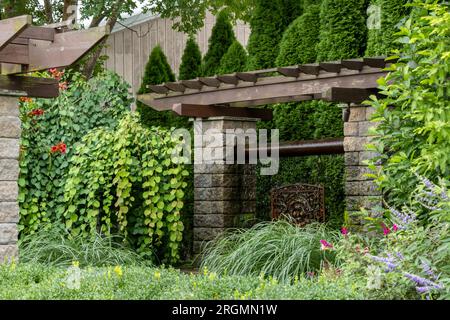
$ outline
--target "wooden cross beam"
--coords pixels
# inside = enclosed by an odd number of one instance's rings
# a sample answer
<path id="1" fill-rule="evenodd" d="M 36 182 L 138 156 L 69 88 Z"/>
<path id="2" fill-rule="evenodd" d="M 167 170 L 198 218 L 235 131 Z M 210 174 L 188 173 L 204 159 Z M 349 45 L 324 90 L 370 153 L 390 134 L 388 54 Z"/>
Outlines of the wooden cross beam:
<path id="1" fill-rule="evenodd" d="M 23 16 L 0 21 L 0 63 L 2 63 L 1 73 L 5 75 L 38 71 L 47 69 L 65 67 L 73 64 L 85 55 L 92 48 L 109 34 L 109 27 L 105 26 L 84 30 L 72 31 L 57 33 L 54 28 L 31 26 L 31 16 Z"/>
<path id="2" fill-rule="evenodd" d="M 26 15 L 4 20 L 0 20 L 0 51 L 12 40 L 19 34 L 29 25 L 31 24 L 31 16 Z"/>
<path id="3" fill-rule="evenodd" d="M 172 107 L 172 111 L 178 115 L 182 116 L 191 117 L 197 117 L 202 118 L 222 116 L 242 117 L 249 118 L 254 118 L 264 120 L 272 120 L 273 117 L 272 110 L 265 109 L 249 108 L 237 108 L 221 106 L 193 105 L 195 104 L 176 104 Z"/>
<path id="4" fill-rule="evenodd" d="M 59 96 L 59 89 L 58 80 L 51 78 L 37 78 L 33 77 L 13 76 L 6 76 L 0 75 L 0 89 L 5 90 L 19 92 L 24 92 L 27 96 L 31 97 L 44 98 L 53 98 Z"/>

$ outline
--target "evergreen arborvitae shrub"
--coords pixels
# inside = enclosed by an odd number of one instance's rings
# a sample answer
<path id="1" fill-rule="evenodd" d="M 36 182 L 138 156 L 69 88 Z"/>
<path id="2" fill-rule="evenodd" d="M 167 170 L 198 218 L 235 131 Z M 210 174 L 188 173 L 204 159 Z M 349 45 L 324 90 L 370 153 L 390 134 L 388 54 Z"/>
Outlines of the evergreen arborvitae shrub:
<path id="1" fill-rule="evenodd" d="M 146 87 L 151 84 L 156 85 L 167 82 L 171 82 L 175 81 L 175 76 L 161 47 L 158 44 L 152 51 L 145 69 L 144 77 L 138 94 L 148 93 L 151 91 Z M 181 119 L 173 115 L 171 111 L 165 111 L 163 112 L 157 111 L 137 101 L 137 110 L 141 117 L 141 121 L 146 127 L 158 126 L 168 127 L 177 126 Z"/>
<path id="2" fill-rule="evenodd" d="M 409 14 L 409 8 L 404 6 L 410 1 L 406 0 L 373 0 L 372 5 L 380 6 L 381 12 L 381 29 L 374 29 L 368 30 L 368 36 L 367 47 L 365 55 L 368 56 L 372 56 L 389 55 L 393 49 L 395 49 L 399 47 L 395 33 L 399 31 L 397 27 L 401 20 Z"/>
<path id="3" fill-rule="evenodd" d="M 240 41 L 235 40 L 221 60 L 219 71 L 219 74 L 224 74 L 236 72 L 241 72 L 245 70 L 247 63 L 247 53 L 243 46 L 238 42 Z"/>
<path id="4" fill-rule="evenodd" d="M 209 40 L 209 44 L 208 51 L 204 57 L 203 62 L 202 68 L 202 72 L 203 76 L 211 76 L 216 75 L 220 66 L 220 62 L 222 58 L 229 48 L 235 39 L 233 28 L 229 20 L 228 14 L 224 11 L 222 11 L 218 14 L 216 23 L 212 30 L 211 36 Z"/>
<path id="5" fill-rule="evenodd" d="M 279 173 L 274 176 L 259 176 L 257 186 L 257 211 L 264 219 L 270 214 L 270 203 L 269 194 L 271 188 L 287 184 L 298 183 L 322 184 L 325 188 L 325 203 L 327 220 L 334 226 L 340 226 L 342 222 L 344 209 L 344 190 L 343 181 L 344 165 L 343 156 L 316 156 L 289 158 L 281 159 Z M 334 105 L 319 101 L 281 104 L 271 106 L 274 112 L 274 118 L 271 124 L 272 128 L 280 129 L 280 141 L 306 140 L 339 137 L 343 135 L 343 124 L 341 118 L 341 109 Z M 304 14 L 293 22 L 286 31 L 280 45 L 280 53 L 276 59 L 277 66 L 287 66 L 315 62 L 317 53 L 316 48 L 320 25 L 319 17 L 320 11 L 320 5 L 309 5 L 306 9 Z"/>
<path id="6" fill-rule="evenodd" d="M 276 65 L 281 67 L 296 64 L 312 63 L 316 60 L 317 52 L 316 47 L 319 37 L 319 31 L 320 23 L 319 19 L 320 9 L 319 5 L 313 5 L 308 7 L 304 14 L 296 19 L 288 28 L 284 34 L 280 46 L 280 52 L 276 60 Z"/>
<path id="7" fill-rule="evenodd" d="M 321 26 L 320 31 L 320 40 L 317 48 L 318 54 L 317 61 L 330 61 L 334 60 L 360 57 L 364 55 L 367 39 L 367 28 L 366 23 L 367 15 L 366 11 L 368 6 L 367 0 L 324 0 L 322 3 L 320 17 Z"/>
<path id="8" fill-rule="evenodd" d="M 251 30 L 248 45 L 249 59 L 248 70 L 262 69 L 274 67 L 275 61 L 279 51 L 279 43 L 282 37 L 285 25 L 285 22 L 282 9 L 281 0 L 257 0 L 255 9 L 250 22 Z"/>
<path id="9" fill-rule="evenodd" d="M 182 60 L 179 71 L 179 80 L 187 80 L 196 78 L 201 75 L 201 63 L 202 58 L 200 50 L 198 45 L 194 37 L 190 37 L 187 41 L 185 49 L 182 58 Z"/>

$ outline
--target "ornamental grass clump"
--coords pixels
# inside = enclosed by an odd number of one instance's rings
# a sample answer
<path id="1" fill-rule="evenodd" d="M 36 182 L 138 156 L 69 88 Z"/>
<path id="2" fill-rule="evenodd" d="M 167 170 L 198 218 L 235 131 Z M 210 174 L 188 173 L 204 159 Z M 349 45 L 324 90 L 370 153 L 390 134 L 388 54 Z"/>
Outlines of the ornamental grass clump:
<path id="1" fill-rule="evenodd" d="M 47 266 L 58 267 L 66 267 L 71 265 L 75 260 L 83 267 L 90 266 L 101 267 L 106 266 L 125 265 L 146 266 L 150 265 L 150 261 L 144 259 L 132 249 L 125 244 L 122 238 L 115 236 L 109 236 L 98 234 L 88 238 L 82 237 L 81 235 L 73 236 L 69 233 L 56 228 L 48 229 L 44 228 L 39 231 L 31 235 L 24 236 L 20 242 L 20 260 L 22 263 L 43 264 Z"/>
<path id="2" fill-rule="evenodd" d="M 326 225 L 317 223 L 310 224 L 304 227 L 298 227 L 286 221 L 281 220 L 274 222 L 262 222 L 247 230 L 239 230 L 229 233 L 209 244 L 206 248 L 202 266 L 219 273 L 233 275 L 257 276 L 261 275 L 272 276 L 283 282 L 289 282 L 307 272 L 318 271 L 325 262 L 329 263 L 334 261 L 334 253 L 330 250 L 321 250 L 320 240 L 325 239 L 331 243 L 338 238 L 338 232 L 329 230 Z"/>

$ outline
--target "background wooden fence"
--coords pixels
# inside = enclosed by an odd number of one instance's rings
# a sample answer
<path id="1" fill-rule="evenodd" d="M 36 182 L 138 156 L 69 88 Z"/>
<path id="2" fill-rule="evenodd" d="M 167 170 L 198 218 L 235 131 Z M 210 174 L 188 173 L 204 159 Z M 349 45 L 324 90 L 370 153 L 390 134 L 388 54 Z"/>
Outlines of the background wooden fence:
<path id="1" fill-rule="evenodd" d="M 143 73 L 151 51 L 158 43 L 162 47 L 174 72 L 178 75 L 178 70 L 180 65 L 187 38 L 185 34 L 176 31 L 172 29 L 173 21 L 146 14 L 141 14 L 129 18 L 121 23 L 129 27 L 127 29 L 118 23 L 114 29 L 107 42 L 107 46 L 104 50 L 104 55 L 108 56 L 106 63 L 106 68 L 116 72 L 126 80 L 132 87 L 132 91 L 134 95 L 138 91 L 142 81 Z M 202 55 L 206 53 L 208 46 L 208 40 L 215 22 L 215 17 L 208 13 L 205 21 L 205 25 L 197 34 L 197 39 Z M 237 39 L 246 46 L 250 32 L 250 26 L 239 22 L 234 28 Z"/>

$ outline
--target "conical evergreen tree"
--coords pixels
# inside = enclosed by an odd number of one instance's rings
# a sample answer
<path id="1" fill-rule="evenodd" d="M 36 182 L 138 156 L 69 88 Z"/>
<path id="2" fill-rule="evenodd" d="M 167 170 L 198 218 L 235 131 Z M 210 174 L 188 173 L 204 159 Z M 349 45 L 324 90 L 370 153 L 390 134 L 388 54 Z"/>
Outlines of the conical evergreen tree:
<path id="1" fill-rule="evenodd" d="M 319 21 L 320 9 L 319 5 L 313 5 L 308 7 L 304 14 L 296 19 L 288 28 L 285 32 L 280 45 L 280 52 L 277 58 L 276 63 L 277 66 L 287 66 L 297 64 L 311 63 L 316 61 L 317 54 L 316 47 L 319 37 L 320 19 Z"/>
<path id="2" fill-rule="evenodd" d="M 398 47 L 398 43 L 396 41 L 396 36 L 393 35 L 399 31 L 396 26 L 400 23 L 401 20 L 409 14 L 409 8 L 404 5 L 410 1 L 406 0 L 372 0 L 371 4 L 380 8 L 380 17 L 381 29 L 370 29 L 368 32 L 368 36 L 367 47 L 365 55 L 368 56 L 374 56 L 389 55 L 392 50 Z"/>
<path id="3" fill-rule="evenodd" d="M 235 39 L 233 28 L 229 20 L 228 14 L 224 11 L 222 11 L 218 14 L 215 26 L 213 27 L 211 36 L 209 40 L 209 44 L 208 51 L 204 57 L 203 62 L 202 68 L 202 72 L 203 76 L 211 76 L 217 74 L 220 64 L 221 59 L 231 45 Z"/>
<path id="4" fill-rule="evenodd" d="M 143 80 L 139 91 L 138 92 L 139 94 L 151 92 L 147 87 L 147 86 L 151 84 L 157 85 L 166 82 L 171 82 L 175 81 L 175 76 L 160 46 L 158 44 L 152 51 L 145 69 Z M 175 118 L 171 112 L 159 112 L 137 101 L 137 110 L 140 114 L 142 123 L 147 126 L 161 126 L 170 127 L 175 125 L 178 119 Z"/>
<path id="5" fill-rule="evenodd" d="M 255 9 L 250 22 L 251 30 L 248 45 L 249 58 L 248 69 L 250 70 L 270 68 L 274 66 L 279 50 L 279 45 L 284 29 L 286 23 L 283 16 L 283 7 L 281 4 L 281 0 L 257 0 Z"/>
<path id="6" fill-rule="evenodd" d="M 240 72 L 245 71 L 247 64 L 247 53 L 243 46 L 238 42 L 240 41 L 235 40 L 221 60 L 220 66 L 218 72 L 220 74 L 224 74 L 236 72 Z"/>
<path id="7" fill-rule="evenodd" d="M 179 80 L 187 80 L 196 78 L 201 75 L 201 68 L 202 58 L 200 50 L 198 45 L 196 41 L 193 37 L 189 37 L 187 41 L 185 49 L 182 58 L 182 60 L 179 71 Z"/>
<path id="8" fill-rule="evenodd" d="M 320 40 L 318 46 L 318 61 L 329 61 L 350 58 L 355 58 L 363 56 L 365 51 L 367 38 L 367 29 L 366 25 L 367 13 L 367 0 L 324 0 L 322 3 L 320 17 L 321 24 L 320 33 Z"/>

